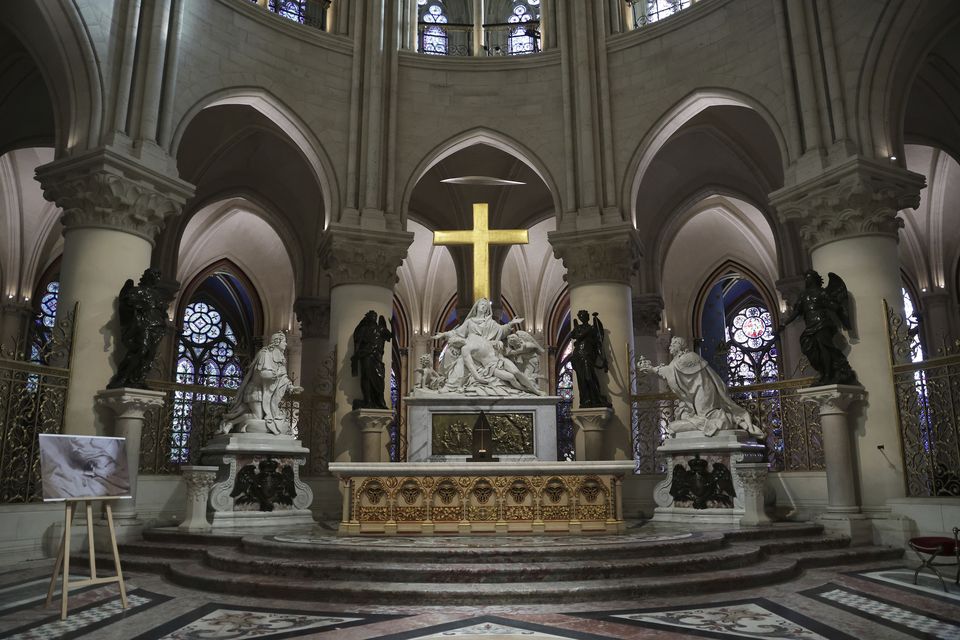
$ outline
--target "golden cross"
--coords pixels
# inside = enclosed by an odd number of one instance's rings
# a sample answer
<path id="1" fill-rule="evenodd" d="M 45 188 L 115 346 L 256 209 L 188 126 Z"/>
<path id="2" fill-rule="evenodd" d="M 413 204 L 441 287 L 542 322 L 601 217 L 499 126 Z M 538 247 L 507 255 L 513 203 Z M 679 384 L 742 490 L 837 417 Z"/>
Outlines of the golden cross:
<path id="1" fill-rule="evenodd" d="M 473 270 L 474 276 L 473 303 L 482 298 L 490 298 L 489 245 L 528 244 L 528 230 L 492 230 L 488 228 L 488 203 L 473 203 L 473 230 L 447 230 L 434 232 L 433 244 L 446 246 L 455 245 L 471 245 L 473 249 Z"/>

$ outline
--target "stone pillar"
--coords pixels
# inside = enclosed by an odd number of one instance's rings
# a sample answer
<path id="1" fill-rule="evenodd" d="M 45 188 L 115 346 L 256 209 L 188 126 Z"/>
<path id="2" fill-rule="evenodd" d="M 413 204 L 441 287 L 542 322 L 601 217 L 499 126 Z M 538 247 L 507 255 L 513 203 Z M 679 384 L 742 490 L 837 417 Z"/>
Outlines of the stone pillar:
<path id="1" fill-rule="evenodd" d="M 116 314 L 116 298 L 126 278 L 137 280 L 150 263 L 154 237 L 168 217 L 178 214 L 194 188 L 179 179 L 149 168 L 130 158 L 108 149 L 100 149 L 82 156 L 64 159 L 39 167 L 36 173 L 46 198 L 63 209 L 64 245 L 61 270 L 58 312 L 69 311 L 79 304 L 74 322 L 75 336 L 71 358 L 77 369 L 70 377 L 64 420 L 64 433 L 93 434 L 107 432 L 104 413 L 94 411 L 94 395 L 107 384 L 116 369 L 114 350 L 118 346 L 119 330 Z"/>
<path id="2" fill-rule="evenodd" d="M 957 333 L 953 315 L 950 311 L 950 296 L 944 289 L 938 288 L 933 291 L 922 293 L 920 297 L 921 313 L 920 325 L 922 342 L 926 348 L 925 354 L 927 358 L 946 355 L 943 351 L 947 346 L 951 346 L 950 340 L 960 337 Z"/>
<path id="3" fill-rule="evenodd" d="M 300 324 L 301 336 L 301 351 L 300 356 L 301 386 L 308 392 L 316 392 L 326 374 L 324 361 L 330 355 L 331 347 L 329 338 L 330 332 L 330 300 L 312 297 L 299 297 L 294 304 L 294 310 Z"/>
<path id="4" fill-rule="evenodd" d="M 361 434 L 361 462 L 389 462 L 389 437 L 387 433 L 387 428 L 394 418 L 393 411 L 389 409 L 385 410 L 373 409 L 358 409 L 350 414 Z"/>
<path id="5" fill-rule="evenodd" d="M 606 330 L 609 375 L 601 374 L 601 384 L 612 405 L 613 413 L 605 429 L 602 459 L 623 460 L 632 458 L 630 365 L 628 353 L 633 351 L 634 332 L 630 283 L 640 256 L 637 232 L 628 223 L 589 230 L 563 231 L 550 232 L 549 238 L 557 258 L 562 259 L 567 271 L 566 279 L 570 287 L 571 312 L 575 314 L 580 308 L 597 313 Z"/>
<path id="6" fill-rule="evenodd" d="M 334 460 L 338 462 L 362 461 L 362 438 L 355 422 L 347 416 L 352 412 L 352 401 L 361 397 L 359 378 L 351 374 L 351 358 L 353 354 L 353 332 L 365 313 L 372 310 L 389 321 L 392 316 L 393 287 L 397 280 L 396 271 L 405 257 L 413 236 L 410 232 L 362 230 L 339 225 L 334 225 L 323 234 L 320 251 L 321 266 L 330 275 L 331 281 L 329 336 L 337 350 L 336 374 L 337 386 L 335 390 L 336 410 L 334 421 Z M 391 365 L 391 351 L 389 343 L 384 350 L 384 365 L 388 377 Z M 388 401 L 388 379 L 385 388 L 385 405 Z"/>
<path id="7" fill-rule="evenodd" d="M 576 428 L 575 437 L 575 452 L 577 461 L 590 461 L 603 460 L 604 448 L 604 434 L 605 428 L 613 413 L 611 408 L 581 408 L 572 410 L 572 419 Z"/>
<path id="8" fill-rule="evenodd" d="M 634 343 L 634 361 L 642 355 L 654 362 L 658 362 L 659 343 L 659 334 L 661 329 L 664 304 L 663 298 L 659 294 L 649 293 L 634 297 L 632 301 L 633 309 Z M 656 384 L 659 379 L 655 376 L 645 376 L 647 384 Z"/>
<path id="9" fill-rule="evenodd" d="M 825 278 L 830 271 L 843 277 L 851 296 L 853 330 L 850 334 L 849 362 L 869 395 L 869 402 L 856 424 L 856 458 L 865 510 L 882 514 L 890 512 L 885 500 L 904 496 L 904 462 L 901 451 L 894 390 L 889 362 L 889 347 L 882 301 L 886 300 L 892 309 L 902 311 L 901 286 L 898 250 L 898 231 L 904 222 L 896 216 L 899 210 L 919 205 L 919 191 L 924 185 L 923 177 L 889 165 L 854 157 L 811 181 L 771 194 L 771 201 L 785 220 L 798 219 L 801 236 L 811 253 L 812 266 Z"/>
<path id="10" fill-rule="evenodd" d="M 31 305 L 27 302 L 18 302 L 11 300 L 0 305 L 0 357 L 8 358 L 17 357 L 27 349 L 27 341 L 30 330 L 30 322 L 34 315 Z"/>
<path id="11" fill-rule="evenodd" d="M 785 378 L 805 377 L 815 375 L 809 368 L 801 374 L 799 370 L 800 359 L 802 355 L 799 346 L 799 339 L 803 329 L 801 322 L 796 322 L 783 329 L 780 335 L 778 348 L 780 349 L 782 370 Z M 777 308 L 776 313 L 781 316 L 789 311 L 789 307 L 797 300 L 804 285 L 802 275 L 798 275 L 779 279 L 775 284 L 778 291 L 788 306 L 786 310 Z"/>
<path id="12" fill-rule="evenodd" d="M 828 504 L 825 514 L 818 519 L 826 529 L 848 535 L 857 542 L 865 543 L 873 540 L 870 527 L 861 513 L 858 484 L 851 441 L 851 422 L 848 417 L 848 409 L 852 403 L 865 401 L 866 394 L 862 387 L 849 385 L 829 385 L 802 389 L 798 393 L 803 401 L 815 404 L 819 410 L 827 480 Z"/>
<path id="13" fill-rule="evenodd" d="M 125 445 L 130 483 L 131 499 L 117 501 L 113 512 L 117 540 L 122 542 L 140 538 L 144 523 L 137 518 L 137 499 L 141 435 L 146 412 L 152 408 L 163 405 L 167 392 L 125 388 L 101 390 L 96 396 L 96 404 L 109 410 L 113 418 L 112 436 L 126 439 Z M 105 536 L 97 536 L 105 540 Z"/>
<path id="14" fill-rule="evenodd" d="M 216 480 L 219 466 L 206 466 L 184 465 L 180 467 L 182 476 L 187 486 L 186 514 L 178 529 L 189 532 L 203 532 L 208 531 L 213 527 L 207 517 L 207 508 L 210 491 Z"/>

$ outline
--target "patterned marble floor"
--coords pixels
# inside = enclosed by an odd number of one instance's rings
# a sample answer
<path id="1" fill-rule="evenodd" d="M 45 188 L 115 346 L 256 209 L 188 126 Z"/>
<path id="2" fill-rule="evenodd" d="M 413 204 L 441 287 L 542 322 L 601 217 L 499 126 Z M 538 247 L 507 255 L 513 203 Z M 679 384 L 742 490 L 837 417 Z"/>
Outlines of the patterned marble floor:
<path id="1" fill-rule="evenodd" d="M 38 560 L 0 569 L 0 638 L 36 639 L 143 640 L 278 640 L 282 638 L 356 640 L 375 638 L 386 640 L 438 640 L 449 637 L 494 640 L 681 638 L 835 640 L 897 640 L 907 638 L 960 639 L 960 590 L 953 586 L 945 595 L 935 578 L 922 577 L 918 586 L 912 585 L 913 571 L 889 563 L 808 571 L 789 583 L 753 589 L 746 585 L 722 594 L 577 605 L 494 607 L 395 607 L 386 602 L 374 607 L 277 600 L 264 593 L 261 598 L 230 597 L 182 588 L 152 574 L 128 574 L 129 610 L 121 609 L 115 585 L 85 589 L 70 598 L 70 617 L 62 623 L 56 610 L 43 608 L 51 562 Z"/>

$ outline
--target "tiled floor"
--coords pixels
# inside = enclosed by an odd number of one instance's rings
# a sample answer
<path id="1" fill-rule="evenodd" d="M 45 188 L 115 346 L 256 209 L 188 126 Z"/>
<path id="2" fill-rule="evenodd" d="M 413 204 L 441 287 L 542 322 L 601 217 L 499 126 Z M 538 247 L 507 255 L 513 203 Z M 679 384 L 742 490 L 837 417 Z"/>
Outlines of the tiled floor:
<path id="1" fill-rule="evenodd" d="M 85 589 L 70 598 L 70 617 L 62 623 L 56 610 L 43 608 L 51 562 L 39 560 L 0 570 L 0 638 L 120 640 L 276 640 L 281 638 L 392 639 L 440 639 L 448 637 L 477 637 L 483 640 L 637 638 L 768 638 L 809 640 L 935 638 L 960 640 L 960 590 L 951 584 L 951 592 L 945 595 L 935 578 L 922 576 L 919 586 L 912 586 L 913 572 L 885 564 L 808 571 L 792 582 L 766 587 L 733 585 L 742 589 L 711 595 L 574 605 L 471 607 L 396 607 L 387 602 L 369 606 L 275 600 L 266 592 L 259 598 L 230 597 L 178 587 L 155 575 L 133 573 L 128 576 L 129 610 L 122 611 L 115 585 Z"/>

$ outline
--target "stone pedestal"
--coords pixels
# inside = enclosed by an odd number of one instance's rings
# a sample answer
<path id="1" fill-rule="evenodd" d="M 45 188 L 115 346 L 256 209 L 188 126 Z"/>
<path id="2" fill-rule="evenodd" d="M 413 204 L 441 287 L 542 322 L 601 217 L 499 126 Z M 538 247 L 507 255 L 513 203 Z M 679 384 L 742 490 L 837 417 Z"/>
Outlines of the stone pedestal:
<path id="1" fill-rule="evenodd" d="M 125 438 L 125 445 L 130 481 L 131 499 L 118 501 L 113 505 L 113 515 L 118 543 L 140 538 L 144 523 L 137 518 L 136 505 L 141 434 L 146 412 L 151 408 L 161 406 L 164 402 L 167 392 L 131 388 L 103 389 L 96 396 L 96 405 L 108 408 L 114 421 L 110 431 L 114 436 Z M 97 540 L 103 538 L 108 547 L 109 537 L 96 536 Z"/>
<path id="2" fill-rule="evenodd" d="M 769 521 L 764 511 L 765 473 L 766 463 L 762 444 L 757 443 L 745 430 L 725 430 L 709 438 L 699 432 L 683 432 L 667 440 L 657 450 L 657 455 L 667 457 L 667 477 L 654 488 L 654 496 L 657 506 L 654 511 L 653 520 L 663 522 L 743 524 L 759 524 Z M 723 505 L 710 500 L 704 508 L 696 508 L 691 504 L 676 502 L 670 492 L 678 465 L 688 470 L 690 461 L 698 458 L 708 464 L 708 473 L 713 474 L 722 471 L 716 465 L 723 465 L 730 473 L 729 483 L 733 486 L 732 505 Z"/>
<path id="3" fill-rule="evenodd" d="M 301 446 L 300 441 L 288 436 L 242 433 L 215 436 L 201 451 L 202 462 L 206 465 L 216 465 L 218 469 L 216 480 L 210 491 L 210 507 L 213 513 L 212 529 L 247 527 L 310 525 L 314 523 L 309 507 L 313 500 L 312 489 L 299 479 L 299 468 L 305 464 L 309 450 Z"/>
<path id="4" fill-rule="evenodd" d="M 829 531 L 849 535 L 855 543 L 869 543 L 872 539 L 870 523 L 861 512 L 857 479 L 852 447 L 852 431 L 847 411 L 852 403 L 865 401 L 867 394 L 863 387 L 854 385 L 826 385 L 798 390 L 797 395 L 805 402 L 816 404 L 819 409 L 827 480 L 828 504 L 825 514 L 817 520 Z"/>
<path id="5" fill-rule="evenodd" d="M 575 434 L 575 442 L 576 460 L 581 461 L 588 461 L 601 460 L 603 453 L 603 441 L 604 429 L 613 415 L 613 409 L 607 407 L 587 408 L 574 409 L 570 412 L 576 429 Z"/>
<path id="6" fill-rule="evenodd" d="M 207 507 L 209 499 L 210 490 L 214 484 L 219 466 L 210 466 L 185 465 L 180 467 L 187 488 L 186 512 L 183 522 L 179 525 L 179 529 L 188 532 L 202 532 L 211 530 L 211 525 L 207 517 Z"/>
<path id="7" fill-rule="evenodd" d="M 349 414 L 350 418 L 356 423 L 362 435 L 362 446 L 361 453 L 363 462 L 389 462 L 388 446 L 389 442 L 387 431 L 388 426 L 394 419 L 395 415 L 393 411 L 388 409 L 358 409 Z"/>
<path id="8" fill-rule="evenodd" d="M 533 450 L 524 454 L 512 454 L 494 450 L 492 453 L 504 461 L 540 460 L 553 462 L 557 459 L 556 408 L 559 398 L 555 396 L 477 397 L 422 397 L 410 396 L 404 399 L 408 409 L 408 428 L 409 438 L 408 461 L 464 462 L 470 454 L 471 439 L 467 440 L 467 448 L 460 454 L 440 454 L 434 451 L 434 440 L 433 427 L 435 419 L 445 415 L 464 414 L 463 422 L 472 427 L 480 411 L 484 411 L 491 420 L 499 414 L 522 414 L 533 417 Z"/>

